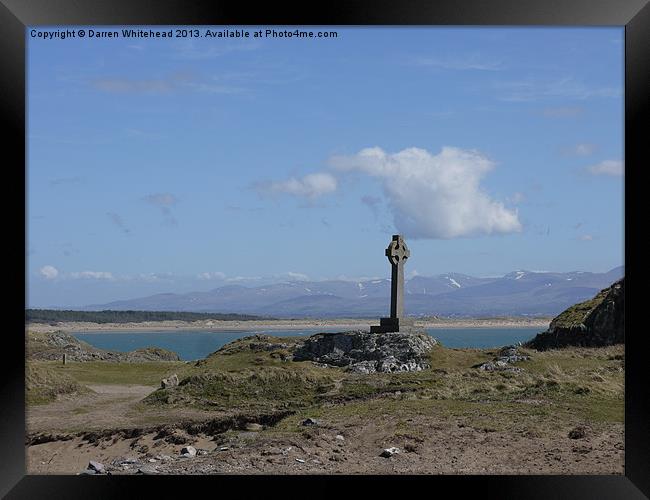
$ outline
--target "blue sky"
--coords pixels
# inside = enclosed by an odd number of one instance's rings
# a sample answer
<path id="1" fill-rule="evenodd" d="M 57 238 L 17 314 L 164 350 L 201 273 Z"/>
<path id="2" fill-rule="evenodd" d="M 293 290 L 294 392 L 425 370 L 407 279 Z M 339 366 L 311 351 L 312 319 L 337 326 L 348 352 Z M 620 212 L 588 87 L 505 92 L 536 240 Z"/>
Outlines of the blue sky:
<path id="1" fill-rule="evenodd" d="M 337 29 L 337 38 L 181 39 L 74 38 L 45 40 L 28 36 L 27 292 L 30 307 L 85 305 L 163 292 L 207 290 L 230 283 L 250 285 L 276 280 L 388 277 L 390 269 L 383 252 L 393 233 L 403 233 L 412 252 L 406 275 L 457 272 L 481 276 L 501 275 L 516 269 L 603 272 L 623 264 L 623 28 L 369 28 Z"/>

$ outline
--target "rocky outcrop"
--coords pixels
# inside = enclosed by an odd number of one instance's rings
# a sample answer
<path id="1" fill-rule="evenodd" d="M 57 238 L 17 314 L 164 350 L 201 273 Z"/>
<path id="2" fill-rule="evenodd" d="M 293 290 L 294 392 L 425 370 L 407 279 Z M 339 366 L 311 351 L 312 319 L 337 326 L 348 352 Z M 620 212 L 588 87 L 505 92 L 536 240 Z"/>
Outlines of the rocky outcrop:
<path id="1" fill-rule="evenodd" d="M 512 364 L 521 361 L 525 361 L 530 359 L 530 357 L 519 353 L 516 346 L 510 345 L 511 346 L 506 346 L 500 349 L 497 356 L 493 360 L 477 365 L 476 367 L 484 371 L 504 371 L 519 372 L 523 369 L 519 367 L 509 366 Z"/>
<path id="2" fill-rule="evenodd" d="M 168 350 L 155 347 L 140 348 L 129 352 L 122 352 L 112 351 L 96 348 L 62 331 L 39 333 L 29 332 L 26 338 L 26 350 L 29 359 L 39 360 L 58 361 L 62 360 L 65 353 L 66 361 L 84 362 L 95 361 L 128 362 L 169 361 L 179 361 L 180 358 L 177 353 Z"/>
<path id="3" fill-rule="evenodd" d="M 551 322 L 547 331 L 541 333 L 525 345 L 540 350 L 573 346 L 596 347 L 624 343 L 624 278 L 600 292 L 592 299 L 575 305 L 564 311 Z"/>
<path id="4" fill-rule="evenodd" d="M 380 333 L 370 333 L 366 331 L 349 331 L 337 333 L 319 333 L 308 338 L 295 350 L 293 358 L 297 362 L 307 360 L 334 366 L 347 367 L 350 371 L 362 373 L 385 372 L 419 371 L 430 367 L 428 360 L 428 353 L 438 342 L 423 331 Z"/>

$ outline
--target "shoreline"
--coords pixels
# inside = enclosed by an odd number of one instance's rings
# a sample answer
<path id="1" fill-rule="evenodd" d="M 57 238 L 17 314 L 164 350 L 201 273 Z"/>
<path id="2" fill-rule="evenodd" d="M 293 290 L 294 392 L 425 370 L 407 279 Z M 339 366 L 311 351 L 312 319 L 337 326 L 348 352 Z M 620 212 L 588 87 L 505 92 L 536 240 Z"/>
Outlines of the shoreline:
<path id="1" fill-rule="evenodd" d="M 72 332 L 100 333 L 104 332 L 121 333 L 128 333 L 140 331 L 205 331 L 220 332 L 254 330 L 306 330 L 327 328 L 369 329 L 370 325 L 379 324 L 379 319 L 341 319 L 325 320 L 297 319 L 295 320 L 250 320 L 246 321 L 236 320 L 162 321 L 156 321 L 136 323 L 106 323 L 102 324 L 86 322 L 63 322 L 55 325 L 34 323 L 26 324 L 26 331 L 41 332 L 48 332 L 60 330 Z M 491 318 L 489 319 L 439 319 L 415 320 L 415 327 L 444 329 L 463 328 L 502 328 L 506 329 L 525 328 L 535 328 L 546 329 L 553 318 L 534 318 L 530 319 L 516 318 Z"/>

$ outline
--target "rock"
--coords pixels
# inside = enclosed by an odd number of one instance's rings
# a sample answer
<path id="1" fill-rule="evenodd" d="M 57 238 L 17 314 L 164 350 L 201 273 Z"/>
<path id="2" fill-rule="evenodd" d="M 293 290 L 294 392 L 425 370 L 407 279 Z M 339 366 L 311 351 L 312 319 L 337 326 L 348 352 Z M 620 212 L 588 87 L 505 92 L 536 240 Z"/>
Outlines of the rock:
<path id="1" fill-rule="evenodd" d="M 569 346 L 597 347 L 624 343 L 624 277 L 607 288 L 602 290 L 590 300 L 571 306 L 551 321 L 548 330 L 539 334 L 524 345 L 540 350 L 544 350 Z"/>
<path id="2" fill-rule="evenodd" d="M 87 469 L 91 469 L 97 472 L 97 473 L 101 473 L 105 471 L 105 469 L 104 465 L 98 462 L 94 461 L 90 461 L 87 467 Z"/>
<path id="3" fill-rule="evenodd" d="M 208 451 L 203 449 L 200 449 L 196 451 L 197 455 L 202 456 L 208 455 L 209 452 Z"/>
<path id="4" fill-rule="evenodd" d="M 165 388 L 174 387 L 178 386 L 179 384 L 178 376 L 174 373 L 173 375 L 167 378 L 162 379 L 161 382 L 161 388 Z"/>
<path id="5" fill-rule="evenodd" d="M 319 425 L 319 421 L 315 420 L 317 419 L 310 418 L 308 418 L 302 421 L 302 423 L 303 426 L 315 426 Z"/>
<path id="6" fill-rule="evenodd" d="M 136 473 L 138 474 L 153 475 L 160 473 L 159 472 L 156 467 L 148 465 L 144 465 L 139 468 L 138 469 Z"/>
<path id="7" fill-rule="evenodd" d="M 568 433 L 568 437 L 571 439 L 581 439 L 586 437 L 587 435 L 587 430 L 586 426 L 578 425 L 580 426 L 577 426 Z"/>
<path id="8" fill-rule="evenodd" d="M 295 458 L 296 462 L 303 463 L 305 463 L 305 460 L 303 459 L 296 458 L 296 460 Z"/>
<path id="9" fill-rule="evenodd" d="M 524 370 L 522 368 L 509 366 L 510 364 L 521 361 L 529 360 L 530 356 L 520 355 L 518 352 L 516 346 L 510 345 L 511 346 L 506 346 L 500 349 L 497 356 L 493 360 L 474 366 L 481 370 L 488 371 L 501 371 L 520 372 Z"/>
<path id="10" fill-rule="evenodd" d="M 248 431 L 252 431 L 254 432 L 263 430 L 263 426 L 259 424 L 255 423 L 248 423 L 245 425 L 245 429 Z"/>
<path id="11" fill-rule="evenodd" d="M 93 469 L 87 469 L 77 474 L 80 475 L 94 475 L 98 473 Z"/>
<path id="12" fill-rule="evenodd" d="M 390 447 L 392 448 L 387 448 L 383 450 L 380 456 L 385 458 L 389 458 L 396 454 L 400 453 L 400 452 L 399 448 L 395 447 Z"/>
<path id="13" fill-rule="evenodd" d="M 184 456 L 186 455 L 190 457 L 192 457 L 196 456 L 197 452 L 197 450 L 192 446 L 187 446 L 182 448 L 180 453 Z"/>
<path id="14" fill-rule="evenodd" d="M 341 434 L 335 436 L 335 439 L 339 441 L 345 441 L 345 440 L 344 436 L 340 435 Z"/>
<path id="15" fill-rule="evenodd" d="M 351 372 L 361 373 L 414 371 L 419 371 L 430 367 L 427 361 L 429 352 L 438 342 L 421 330 L 416 330 L 404 332 L 372 333 L 360 330 L 335 333 L 320 333 L 310 337 L 300 346 L 295 350 L 293 360 L 298 361 L 307 361 L 348 368 Z"/>

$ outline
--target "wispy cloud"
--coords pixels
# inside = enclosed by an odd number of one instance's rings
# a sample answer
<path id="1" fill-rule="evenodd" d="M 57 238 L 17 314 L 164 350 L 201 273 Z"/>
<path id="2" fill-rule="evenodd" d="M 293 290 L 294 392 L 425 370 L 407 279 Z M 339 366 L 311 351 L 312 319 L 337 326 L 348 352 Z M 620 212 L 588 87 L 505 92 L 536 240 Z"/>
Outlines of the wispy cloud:
<path id="1" fill-rule="evenodd" d="M 552 107 L 550 108 L 546 108 L 542 110 L 542 115 L 548 117 L 555 117 L 559 118 L 570 117 L 575 117 L 584 114 L 584 108 L 580 107 Z"/>
<path id="2" fill-rule="evenodd" d="M 143 197 L 143 200 L 151 205 L 160 209 L 164 219 L 164 223 L 167 225 L 176 226 L 178 223 L 172 212 L 172 207 L 179 201 L 172 193 L 154 193 Z"/>
<path id="3" fill-rule="evenodd" d="M 243 42 L 239 43 L 220 40 L 214 40 L 213 43 L 204 43 L 200 45 L 189 39 L 177 45 L 172 56 L 174 59 L 189 60 L 203 60 L 217 58 L 231 53 L 246 52 L 254 51 L 262 47 L 261 42 L 253 41 Z"/>
<path id="4" fill-rule="evenodd" d="M 416 56 L 410 59 L 410 63 L 415 66 L 435 68 L 437 69 L 467 71 L 467 70 L 482 71 L 498 71 L 504 69 L 505 67 L 502 61 L 491 60 L 479 54 L 471 54 L 452 57 L 446 57 L 442 58 L 438 57 Z"/>
<path id="5" fill-rule="evenodd" d="M 240 93 L 245 91 L 244 87 L 217 83 L 190 73 L 177 72 L 160 78 L 148 79 L 135 79 L 120 77 L 111 77 L 95 79 L 91 83 L 94 88 L 103 92 L 125 94 L 167 94 L 184 91 L 217 94 L 233 94 Z"/>
<path id="6" fill-rule="evenodd" d="M 114 277 L 111 272 L 97 271 L 82 271 L 80 272 L 75 272 L 69 273 L 69 277 L 73 279 L 85 279 L 104 280 L 108 280 L 112 281 L 116 279 Z"/>
<path id="7" fill-rule="evenodd" d="M 72 177 L 66 177 L 56 178 L 51 180 L 50 183 L 51 186 L 57 186 L 67 184 L 78 184 L 84 182 L 84 178 L 79 176 L 76 176 Z"/>
<path id="8" fill-rule="evenodd" d="M 197 277 L 200 280 L 224 280 L 226 277 L 225 273 L 221 272 L 205 272 L 198 274 Z"/>
<path id="9" fill-rule="evenodd" d="M 325 172 L 311 173 L 301 178 L 293 177 L 287 180 L 281 181 L 268 181 L 256 183 L 253 187 L 261 194 L 286 194 L 294 196 L 307 198 L 312 200 L 326 194 L 336 191 L 337 187 L 337 179 L 332 175 Z"/>
<path id="10" fill-rule="evenodd" d="M 126 234 L 130 234 L 130 230 L 126 225 L 123 218 L 119 215 L 115 213 L 111 212 L 107 212 L 106 214 L 112 223 L 117 227 L 123 232 Z"/>
<path id="11" fill-rule="evenodd" d="M 160 79 L 144 80 L 139 80 L 119 78 L 103 78 L 94 80 L 91 84 L 98 90 L 111 93 L 151 93 L 158 94 L 171 92 L 177 85 L 171 80 Z"/>
<path id="12" fill-rule="evenodd" d="M 563 151 L 564 154 L 574 156 L 588 156 L 594 153 L 598 149 L 595 144 L 585 143 L 581 143 L 568 147 L 564 148 Z"/>
<path id="13" fill-rule="evenodd" d="M 590 87 L 572 78 L 568 77 L 550 80 L 552 79 L 528 79 L 516 81 L 496 82 L 494 87 L 498 94 L 497 98 L 503 101 L 520 102 L 533 101 L 554 98 L 564 98 L 581 100 L 598 97 L 605 98 L 617 98 L 622 96 L 622 89 L 615 87 Z"/>
<path id="14" fill-rule="evenodd" d="M 622 161 L 616 160 L 606 160 L 597 164 L 586 167 L 586 171 L 590 174 L 595 175 L 618 176 L 624 176 L 624 165 Z"/>

